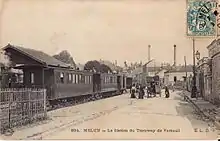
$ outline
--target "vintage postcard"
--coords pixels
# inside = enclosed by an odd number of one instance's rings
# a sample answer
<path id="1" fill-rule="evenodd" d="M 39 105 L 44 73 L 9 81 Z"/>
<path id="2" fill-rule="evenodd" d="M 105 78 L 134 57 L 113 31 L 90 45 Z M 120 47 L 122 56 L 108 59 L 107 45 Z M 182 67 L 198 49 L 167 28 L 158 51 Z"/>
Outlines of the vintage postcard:
<path id="1" fill-rule="evenodd" d="M 0 0 L 0 140 L 76 140 L 80 139 L 93 140 L 102 139 L 107 140 L 144 139 L 148 140 L 155 139 L 172 139 L 176 140 L 185 139 L 200 139 L 215 140 L 219 138 L 220 122 L 220 52 L 219 25 L 220 5 L 218 1 L 210 0 Z"/>

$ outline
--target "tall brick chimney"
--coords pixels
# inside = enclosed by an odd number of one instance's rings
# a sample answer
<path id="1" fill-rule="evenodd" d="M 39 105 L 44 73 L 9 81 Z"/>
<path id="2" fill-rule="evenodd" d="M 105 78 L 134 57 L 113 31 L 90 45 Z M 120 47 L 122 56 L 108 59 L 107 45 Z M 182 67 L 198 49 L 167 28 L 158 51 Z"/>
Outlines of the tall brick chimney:
<path id="1" fill-rule="evenodd" d="M 174 67 L 176 67 L 176 45 L 174 45 Z"/>
<path id="2" fill-rule="evenodd" d="M 151 58 L 150 53 L 151 45 L 148 45 L 148 60 L 149 62 Z"/>

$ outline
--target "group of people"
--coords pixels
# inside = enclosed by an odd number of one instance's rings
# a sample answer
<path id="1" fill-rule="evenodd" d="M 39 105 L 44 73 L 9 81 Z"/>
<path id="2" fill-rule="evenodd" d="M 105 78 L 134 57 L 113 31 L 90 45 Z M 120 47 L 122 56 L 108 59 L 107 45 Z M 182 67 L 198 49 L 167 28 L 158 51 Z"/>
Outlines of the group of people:
<path id="1" fill-rule="evenodd" d="M 140 84 L 136 84 L 138 85 L 133 84 L 130 90 L 131 98 L 136 98 L 135 92 L 136 93 L 138 93 L 138 99 L 144 99 L 144 96 L 147 95 L 147 98 L 152 97 L 150 96 L 156 97 L 156 87 L 154 83 L 150 83 L 152 84 L 149 86 L 143 86 Z M 165 97 L 168 98 L 169 98 L 170 95 L 169 90 L 167 86 L 165 86 Z"/>

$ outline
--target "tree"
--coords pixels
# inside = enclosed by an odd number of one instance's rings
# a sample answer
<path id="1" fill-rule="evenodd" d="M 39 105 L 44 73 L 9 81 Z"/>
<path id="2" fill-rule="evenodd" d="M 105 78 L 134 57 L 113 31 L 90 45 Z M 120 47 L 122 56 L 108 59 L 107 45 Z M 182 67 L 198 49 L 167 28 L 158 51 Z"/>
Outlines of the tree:
<path id="1" fill-rule="evenodd" d="M 7 54 L 6 56 L 6 52 L 2 50 L 0 50 L 0 66 L 9 67 L 11 64 L 10 58 Z"/>
<path id="2" fill-rule="evenodd" d="M 100 68 L 101 64 L 96 60 L 92 60 L 94 61 L 88 61 L 84 66 L 84 70 L 95 70 L 96 72 L 100 72 Z"/>
<path id="3" fill-rule="evenodd" d="M 55 58 L 67 64 L 69 64 L 73 67 L 76 68 L 76 65 L 74 61 L 72 56 L 71 55 L 67 50 L 65 50 L 61 51 L 59 54 L 52 56 Z"/>
<path id="4" fill-rule="evenodd" d="M 100 70 L 103 74 L 104 73 L 112 72 L 111 68 L 108 66 L 104 64 L 101 64 L 100 66 Z"/>
<path id="5" fill-rule="evenodd" d="M 85 64 L 84 69 L 85 70 L 90 70 L 88 71 L 95 70 L 97 72 L 105 73 L 112 72 L 111 68 L 108 66 L 104 64 L 100 64 L 97 60 L 92 60 L 94 61 L 89 61 Z"/>

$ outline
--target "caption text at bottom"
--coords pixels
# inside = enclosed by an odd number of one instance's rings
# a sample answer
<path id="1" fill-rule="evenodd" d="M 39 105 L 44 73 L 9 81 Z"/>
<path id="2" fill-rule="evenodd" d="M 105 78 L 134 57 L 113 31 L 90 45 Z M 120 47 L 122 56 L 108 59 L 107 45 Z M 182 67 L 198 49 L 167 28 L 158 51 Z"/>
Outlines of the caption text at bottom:
<path id="1" fill-rule="evenodd" d="M 175 132 L 173 133 L 177 132 L 181 132 L 180 129 L 137 129 L 139 128 L 135 129 L 98 129 L 100 128 L 94 129 L 89 129 L 85 128 L 87 129 L 71 129 L 71 132 L 91 132 L 95 133 L 102 132 L 123 132 L 121 133 L 125 132 L 123 133 L 130 132 L 143 132 L 147 133 L 146 132 L 150 133 L 165 132 Z"/>

